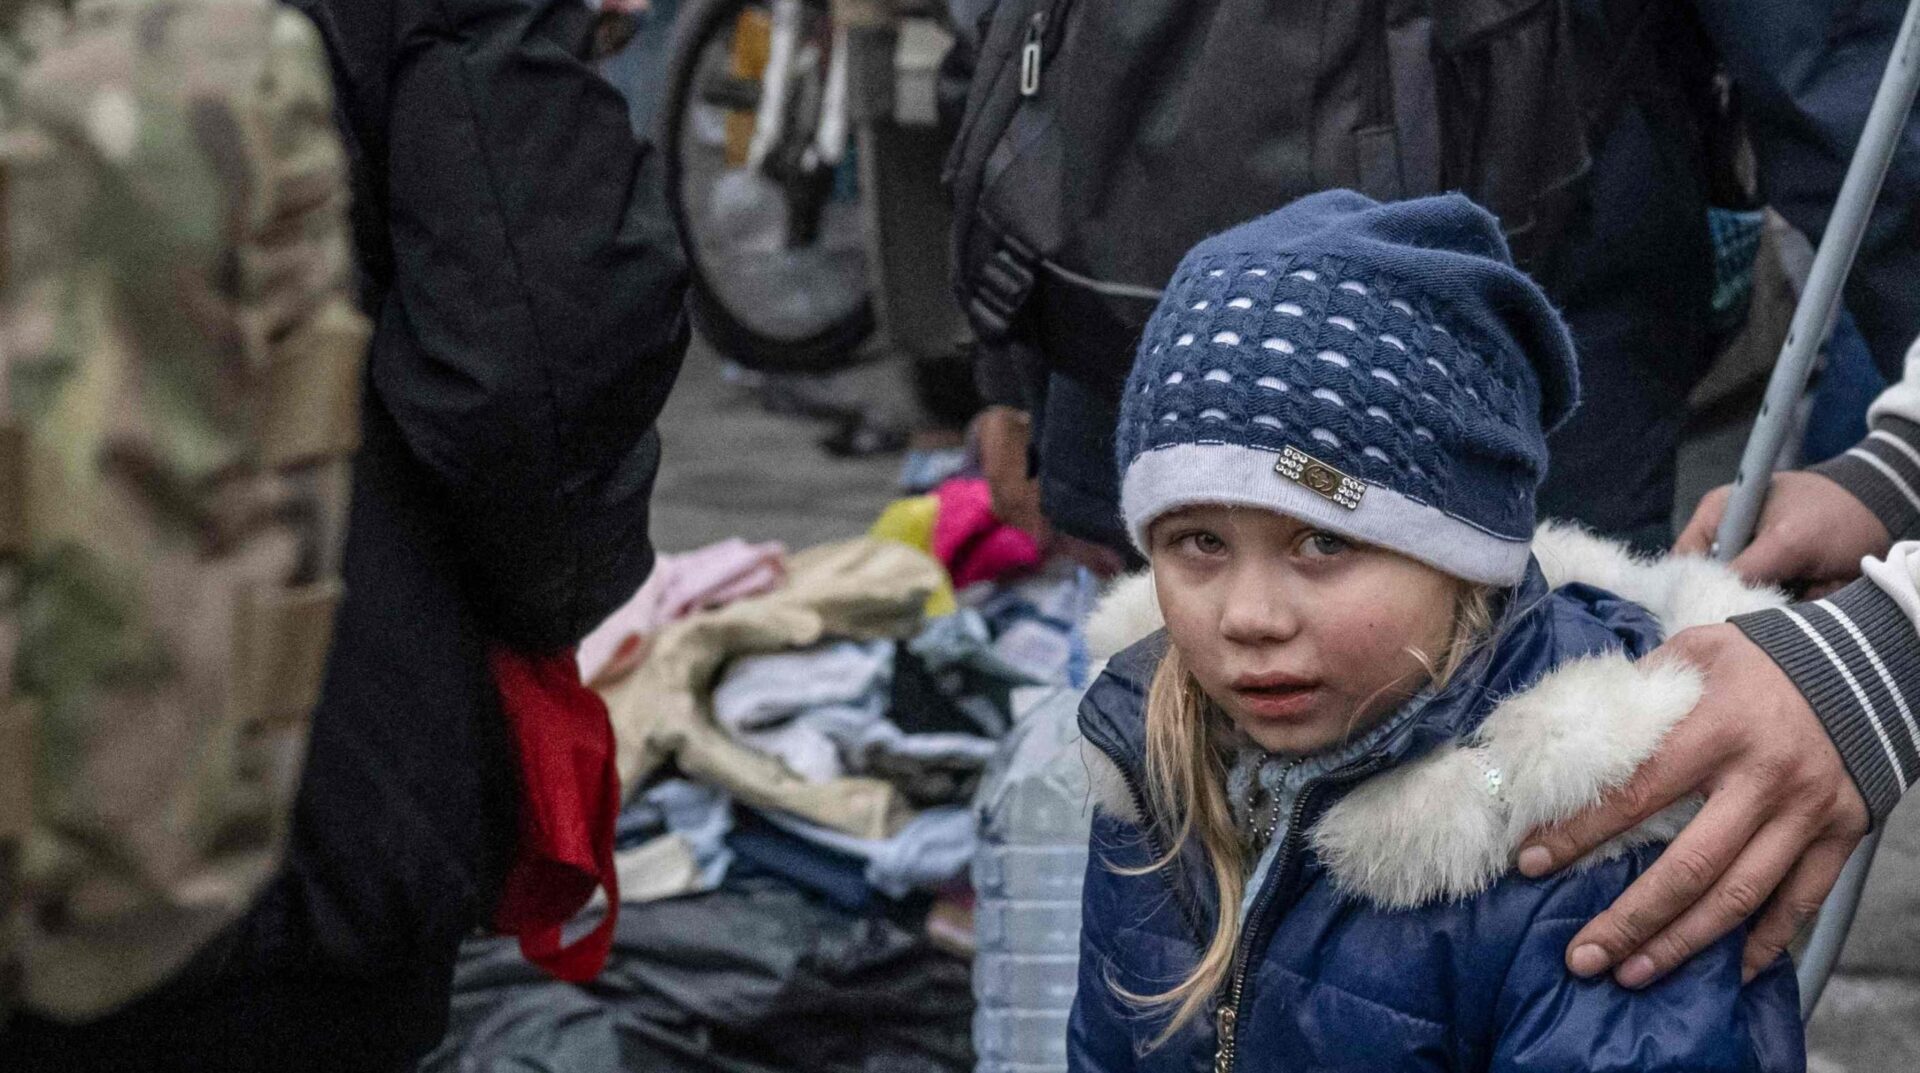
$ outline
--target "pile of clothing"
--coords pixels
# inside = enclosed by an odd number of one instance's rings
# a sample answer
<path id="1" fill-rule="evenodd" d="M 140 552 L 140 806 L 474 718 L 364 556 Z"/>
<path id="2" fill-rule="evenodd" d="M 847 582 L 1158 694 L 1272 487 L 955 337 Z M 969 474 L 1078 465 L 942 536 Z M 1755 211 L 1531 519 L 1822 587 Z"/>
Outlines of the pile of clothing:
<path id="1" fill-rule="evenodd" d="M 617 820 L 615 861 L 621 902 L 608 968 L 585 988 L 545 978 L 505 939 L 474 940 L 462 955 L 452 1031 L 423 1069 L 970 1070 L 971 865 L 980 837 L 973 797 L 1012 726 L 1012 692 L 1025 686 L 1083 684 L 1086 661 L 1078 630 L 1095 593 L 1092 578 L 1071 565 L 1043 563 L 1031 539 L 991 518 L 983 482 L 958 477 L 889 509 L 867 537 L 788 554 L 780 545 L 731 540 L 682 555 L 664 556 L 647 584 L 580 647 L 581 674 L 608 704 L 625 807 Z M 605 915 L 602 902 L 568 929 L 584 933 Z"/>
<path id="2" fill-rule="evenodd" d="M 421 1066 L 422 1073 L 640 1071 L 651 1073 L 771 1073 L 810 1069 L 840 1073 L 950 1073 L 971 1068 L 969 970 L 966 962 L 932 946 L 912 926 L 881 915 L 852 915 L 777 881 L 741 877 L 706 895 L 622 906 L 608 967 L 594 984 L 582 987 L 551 980 L 525 961 L 511 938 L 469 941 L 457 968 L 449 1034 Z"/>

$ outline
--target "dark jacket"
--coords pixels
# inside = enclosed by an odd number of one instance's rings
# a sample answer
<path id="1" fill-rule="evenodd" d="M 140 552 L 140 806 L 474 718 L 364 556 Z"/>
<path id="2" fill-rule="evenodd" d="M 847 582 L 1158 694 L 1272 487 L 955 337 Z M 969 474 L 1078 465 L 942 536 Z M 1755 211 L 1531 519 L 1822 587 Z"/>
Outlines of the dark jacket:
<path id="1" fill-rule="evenodd" d="M 1416 715 L 1349 763 L 1305 785 L 1243 932 L 1248 970 L 1236 1009 L 1235 1068 L 1252 1073 L 1269 1070 L 1801 1070 L 1805 1057 L 1791 964 L 1783 957 L 1745 988 L 1740 983 L 1743 932 L 1722 939 L 1661 983 L 1639 992 L 1569 976 L 1562 957 L 1572 935 L 1645 869 L 1676 817 L 1653 823 L 1614 856 L 1540 882 L 1505 873 L 1511 846 L 1501 834 L 1549 816 L 1630 771 L 1697 696 L 1698 682 L 1685 672 L 1649 671 L 1632 663 L 1658 643 L 1662 626 L 1643 607 L 1577 583 L 1551 590 L 1537 565 L 1511 599 L 1500 639 Z M 1089 691 L 1080 713 L 1099 798 L 1084 896 L 1080 983 L 1069 1031 L 1069 1067 L 1077 1071 L 1194 1070 L 1213 1059 L 1218 1043 L 1215 1017 L 1198 1018 L 1160 1049 L 1142 1053 L 1165 1019 L 1142 1014 L 1114 995 L 1114 985 L 1139 993 L 1160 992 L 1183 977 L 1211 932 L 1217 904 L 1200 849 L 1189 842 L 1172 869 L 1130 876 L 1115 869 L 1147 864 L 1169 836 L 1140 796 L 1144 756 L 1143 697 L 1164 640 L 1157 635 L 1117 656 Z"/>
<path id="2" fill-rule="evenodd" d="M 336 72 L 339 118 L 351 156 L 365 308 L 376 323 L 345 566 L 346 587 L 324 699 L 317 713 L 286 873 L 256 913 L 229 961 L 250 971 L 364 978 L 423 971 L 431 981 L 396 1003 L 433 1020 L 389 1025 L 436 1039 L 455 945 L 489 916 L 512 845 L 517 785 L 484 646 L 496 640 L 538 652 L 569 647 L 638 587 L 652 566 L 647 503 L 660 453 L 654 426 L 689 338 L 682 307 L 686 265 L 664 198 L 660 155 L 630 131 L 625 102 L 580 59 L 590 13 L 567 0 L 299 0 L 323 32 Z"/>
<path id="3" fill-rule="evenodd" d="M 1707 221 L 1708 182 L 1698 93 L 1699 49 L 1663 25 L 1654 44 L 1631 52 L 1645 69 L 1628 80 L 1631 91 L 1594 143 L 1593 163 L 1558 261 L 1540 271 L 1541 281 L 1569 325 L 1580 354 L 1584 402 L 1550 441 L 1553 464 L 1540 498 L 1542 515 L 1577 519 L 1651 549 L 1666 546 L 1687 399 L 1712 359 L 1706 330 L 1715 266 Z M 1712 47 L 1738 85 L 1758 160 L 1763 198 L 1795 225 L 1817 239 L 1831 210 L 1905 6 L 1898 0 L 1691 0 Z M 984 365 L 979 374 L 988 397 L 1034 409 L 1043 504 L 1051 520 L 1069 533 L 1123 547 L 1111 443 L 1119 392 L 1133 354 L 1119 346 L 1103 375 L 1077 376 L 1044 359 Z M 1920 215 L 1920 122 L 1915 122 L 1895 157 L 1845 294 L 1883 372 L 1897 377 L 1901 356 L 1920 323 Z M 1313 190 L 1250 187 L 1237 196 L 1195 201 L 1170 188 L 1165 197 L 1182 201 L 1187 245 Z M 1641 4 L 1619 0 L 1567 0 L 1579 48 L 1594 55 L 1621 55 Z M 1145 52 L 1180 63 L 1207 49 L 1231 50 L 1232 35 L 1187 18 Z M 1332 102 L 1312 98 L 1305 107 L 1334 107 L 1344 100 L 1342 83 L 1331 77 L 1318 87 Z M 1164 279 L 1119 281 L 1158 288 Z M 1310 19 L 1303 33 L 1318 39 Z"/>

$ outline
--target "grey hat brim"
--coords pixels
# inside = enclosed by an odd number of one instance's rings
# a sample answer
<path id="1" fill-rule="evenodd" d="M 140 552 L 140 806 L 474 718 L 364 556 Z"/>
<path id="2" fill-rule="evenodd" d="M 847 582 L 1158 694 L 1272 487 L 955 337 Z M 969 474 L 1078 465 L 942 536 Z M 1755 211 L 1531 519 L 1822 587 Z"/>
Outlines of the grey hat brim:
<path id="1" fill-rule="evenodd" d="M 1184 507 L 1207 504 L 1254 507 L 1271 510 L 1367 544 L 1385 547 L 1472 583 L 1516 585 L 1525 574 L 1530 555 L 1531 534 L 1512 537 L 1498 535 L 1384 487 L 1369 484 L 1354 508 L 1344 506 L 1279 473 L 1279 453 L 1251 446 L 1221 443 L 1175 444 L 1141 453 L 1128 467 L 1122 483 L 1121 508 L 1130 536 L 1143 555 L 1148 555 L 1147 532 L 1154 519 Z"/>

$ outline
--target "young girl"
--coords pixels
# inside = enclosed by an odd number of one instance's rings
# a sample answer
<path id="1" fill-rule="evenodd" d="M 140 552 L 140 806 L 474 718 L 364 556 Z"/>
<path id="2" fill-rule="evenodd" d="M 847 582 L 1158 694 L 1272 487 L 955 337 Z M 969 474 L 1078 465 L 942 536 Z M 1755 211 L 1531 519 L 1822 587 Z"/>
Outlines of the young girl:
<path id="1" fill-rule="evenodd" d="M 1509 857 L 1528 828 L 1567 817 L 1623 781 L 1698 696 L 1698 676 L 1684 667 L 1635 664 L 1669 631 L 1774 602 L 1700 560 L 1647 563 L 1575 530 L 1534 529 L 1534 491 L 1546 467 L 1545 434 L 1576 404 L 1576 368 L 1566 329 L 1537 287 L 1513 267 L 1495 219 L 1458 195 L 1384 205 L 1346 191 L 1317 195 L 1202 243 L 1185 258 L 1143 337 L 1118 429 L 1124 522 L 1147 558 L 1164 630 L 1117 655 L 1087 694 L 1080 718 L 1099 797 L 1085 892 L 1080 985 L 1068 1035 L 1074 1070 L 1440 1070 L 1801 1070 L 1804 1060 L 1792 967 L 1783 959 L 1743 984 L 1739 934 L 1723 940 L 1662 981 L 1638 992 L 1571 976 L 1562 965 L 1565 944 L 1643 870 L 1686 814 L 1672 809 L 1572 873 L 1535 882 L 1510 871 Z"/>

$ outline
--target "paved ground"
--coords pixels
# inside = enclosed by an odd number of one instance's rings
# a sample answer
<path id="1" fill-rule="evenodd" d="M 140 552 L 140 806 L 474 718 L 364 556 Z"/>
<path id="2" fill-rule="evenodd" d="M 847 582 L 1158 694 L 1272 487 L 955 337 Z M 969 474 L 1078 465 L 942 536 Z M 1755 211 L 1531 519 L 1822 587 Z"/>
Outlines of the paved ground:
<path id="1" fill-rule="evenodd" d="M 752 391 L 724 381 L 721 362 L 705 345 L 695 345 L 660 423 L 665 455 L 654 498 L 653 536 L 661 551 L 683 551 L 734 535 L 756 540 L 779 539 L 794 549 L 861 534 L 892 497 L 901 460 L 898 454 L 865 459 L 830 458 L 816 443 L 831 427 L 825 423 L 766 413 Z M 907 414 L 912 410 L 900 365 L 876 363 L 835 378 L 847 398 L 867 400 L 886 413 Z"/>
<path id="2" fill-rule="evenodd" d="M 1920 797 L 1910 797 L 1891 818 L 1839 971 L 1824 996 L 1814 1022 L 1809 1027 L 1809 1067 L 1816 1073 L 1859 1073 L 1920 1070 Z"/>
<path id="3" fill-rule="evenodd" d="M 860 534 L 894 493 L 898 456 L 859 460 L 830 459 L 816 446 L 825 425 L 765 413 L 751 393 L 723 382 L 720 362 L 707 349 L 696 346 L 662 422 L 667 454 L 655 498 L 655 537 L 663 551 L 683 550 L 729 536 L 784 540 L 793 548 Z M 1818 1073 L 1873 1073 L 1920 1070 L 1920 801 L 1910 801 L 1894 818 L 1842 966 L 1810 1031 L 1810 1066 Z M 1683 497 L 1693 497 L 1730 475 L 1744 434 L 1737 429 L 1696 439 L 1683 465 Z M 870 400 L 891 413 L 910 412 L 899 365 L 867 366 L 840 379 L 847 396 Z"/>

